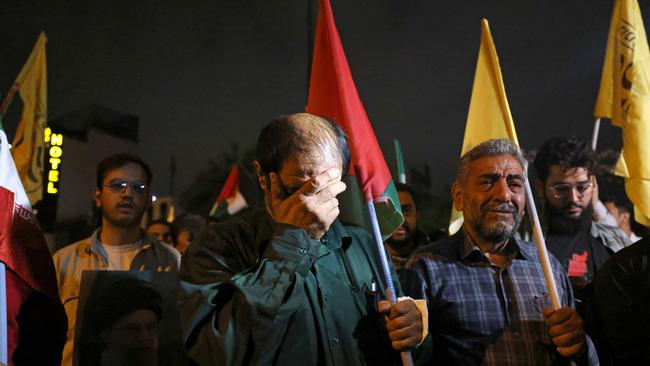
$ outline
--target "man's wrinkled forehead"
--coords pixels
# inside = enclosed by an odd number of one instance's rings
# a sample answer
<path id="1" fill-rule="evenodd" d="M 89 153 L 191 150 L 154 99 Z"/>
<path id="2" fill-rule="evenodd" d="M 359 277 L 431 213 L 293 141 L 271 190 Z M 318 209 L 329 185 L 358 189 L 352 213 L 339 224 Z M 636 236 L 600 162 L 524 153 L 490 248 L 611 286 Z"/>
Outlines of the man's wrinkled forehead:
<path id="1" fill-rule="evenodd" d="M 488 156 L 481 157 L 471 162 L 469 166 L 470 175 L 475 176 L 481 176 L 481 175 L 498 173 L 506 176 L 517 175 L 523 177 L 524 173 L 524 168 L 518 160 L 513 156 L 509 154 L 504 154 L 500 155 Z"/>

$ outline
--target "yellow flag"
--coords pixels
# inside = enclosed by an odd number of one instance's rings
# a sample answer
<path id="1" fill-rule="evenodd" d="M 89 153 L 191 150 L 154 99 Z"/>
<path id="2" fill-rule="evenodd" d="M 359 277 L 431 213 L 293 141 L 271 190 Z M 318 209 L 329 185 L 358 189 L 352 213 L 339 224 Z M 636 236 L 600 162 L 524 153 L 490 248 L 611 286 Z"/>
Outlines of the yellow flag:
<path id="1" fill-rule="evenodd" d="M 518 140 L 506 95 L 496 50 L 490 33 L 488 21 L 483 18 L 481 41 L 472 91 L 461 156 L 479 144 L 489 139 L 502 138 L 510 139 L 515 145 L 519 146 Z M 455 210 L 452 206 L 452 214 L 448 231 L 452 234 L 459 230 L 462 225 L 462 212 Z"/>
<path id="2" fill-rule="evenodd" d="M 635 207 L 635 219 L 645 226 L 650 226 L 650 53 L 643 22 L 637 0 L 617 0 L 614 6 L 598 97 L 594 113 L 596 117 L 610 118 L 613 124 L 623 129 L 623 144 L 624 148 L 616 169 L 616 174 L 625 177 L 626 192 Z"/>
<path id="3" fill-rule="evenodd" d="M 47 40 L 45 33 L 41 32 L 32 52 L 19 74 L 14 84 L 18 89 L 24 106 L 22 114 L 13 142 L 12 154 L 21 180 L 32 206 L 42 198 L 44 166 L 44 133 L 47 117 L 47 82 L 45 45 Z"/>

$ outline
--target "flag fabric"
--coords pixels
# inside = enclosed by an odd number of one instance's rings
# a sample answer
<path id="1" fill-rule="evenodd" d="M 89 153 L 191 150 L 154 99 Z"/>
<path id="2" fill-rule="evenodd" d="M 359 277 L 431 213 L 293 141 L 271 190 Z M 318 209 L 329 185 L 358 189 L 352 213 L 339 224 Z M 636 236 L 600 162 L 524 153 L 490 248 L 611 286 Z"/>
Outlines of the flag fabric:
<path id="1" fill-rule="evenodd" d="M 44 138 L 44 133 L 47 117 L 47 81 L 45 45 L 47 40 L 45 33 L 41 32 L 32 52 L 19 74 L 14 84 L 18 88 L 20 96 L 23 102 L 23 112 L 13 142 L 12 152 L 18 173 L 32 205 L 42 199 L 43 190 L 44 158 L 45 147 Z"/>
<path id="2" fill-rule="evenodd" d="M 650 228 L 650 51 L 639 6 L 637 0 L 616 0 L 610 26 L 607 46 L 599 91 L 594 112 L 595 116 L 611 119 L 612 124 L 623 129 L 623 150 L 616 168 L 616 174 L 625 177 L 625 186 L 627 194 L 634 205 L 635 220 L 645 226 Z"/>
<path id="3" fill-rule="evenodd" d="M 519 143 L 507 99 L 496 49 L 490 31 L 488 21 L 484 18 L 481 23 L 482 30 L 481 41 L 466 126 L 462 148 L 461 156 L 474 147 L 485 141 L 490 139 L 505 138 L 510 140 L 519 147 Z M 457 232 L 463 224 L 462 212 L 455 210 L 452 206 L 452 213 L 449 228 L 450 235 Z"/>
<path id="4" fill-rule="evenodd" d="M 348 136 L 351 152 L 351 163 L 349 172 L 348 187 L 339 197 L 341 211 L 340 220 L 371 229 L 367 203 L 372 201 L 375 207 L 382 235 L 387 237 L 402 224 L 403 219 L 396 189 L 371 125 L 357 92 L 335 24 L 329 0 L 321 0 L 319 5 L 308 99 L 306 112 L 330 118 L 339 123 Z"/>
<path id="5" fill-rule="evenodd" d="M 31 206 L 22 185 L 9 150 L 7 138 L 0 120 L 0 261 L 5 264 L 8 272 L 7 279 L 7 295 L 9 346 L 9 357 L 16 348 L 19 336 L 24 339 L 19 328 L 20 322 L 33 315 L 47 314 L 56 329 L 46 329 L 39 333 L 42 336 L 46 334 L 56 334 L 55 339 L 50 339 L 52 347 L 60 340 L 59 358 L 65 338 L 65 314 L 59 298 L 53 261 L 37 221 L 31 210 Z M 47 301 L 45 307 L 49 311 L 30 315 L 28 311 L 22 311 L 20 307 L 33 291 L 41 293 Z M 19 310 L 22 318 L 17 318 Z"/>
<path id="6" fill-rule="evenodd" d="M 394 144 L 396 164 L 397 172 L 396 170 L 397 180 L 400 183 L 406 184 L 406 178 L 405 165 L 401 145 L 397 139 L 394 139 Z"/>
<path id="7" fill-rule="evenodd" d="M 248 204 L 239 189 L 239 171 L 240 169 L 238 165 L 234 165 L 229 174 L 210 212 L 210 216 L 214 217 L 218 220 L 222 220 L 237 213 L 238 212 L 248 207 Z"/>
<path id="8" fill-rule="evenodd" d="M 6 268 L 4 263 L 0 262 L 0 365 L 9 365 L 8 346 L 8 337 L 16 338 L 15 334 L 10 336 L 10 331 L 8 327 L 7 316 L 9 312 L 7 308 L 7 289 Z M 14 310 L 13 313 L 17 313 Z"/>

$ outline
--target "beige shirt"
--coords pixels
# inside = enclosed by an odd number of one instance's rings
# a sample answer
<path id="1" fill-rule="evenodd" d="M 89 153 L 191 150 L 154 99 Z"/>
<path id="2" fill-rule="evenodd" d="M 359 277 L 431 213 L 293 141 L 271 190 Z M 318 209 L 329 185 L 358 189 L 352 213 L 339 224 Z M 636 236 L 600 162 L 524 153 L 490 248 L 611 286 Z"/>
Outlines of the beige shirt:
<path id="1" fill-rule="evenodd" d="M 99 241 L 100 228 L 95 231 L 92 236 L 58 250 L 53 256 L 60 297 L 65 309 L 68 320 L 67 338 L 63 353 L 62 366 L 72 366 L 74 340 L 79 293 L 83 270 L 109 270 L 118 268 L 111 268 L 107 247 Z M 144 233 L 140 242 L 142 247 L 136 251 L 132 258 L 123 258 L 119 260 L 129 261 L 129 265 L 118 269 L 138 271 L 178 271 L 180 264 L 180 253 L 174 248 L 158 241 Z"/>
<path id="2" fill-rule="evenodd" d="M 102 245 L 107 254 L 108 270 L 129 270 L 132 262 L 136 255 L 141 251 L 144 244 L 142 240 L 139 240 L 138 242 L 130 244 L 116 245 Z"/>

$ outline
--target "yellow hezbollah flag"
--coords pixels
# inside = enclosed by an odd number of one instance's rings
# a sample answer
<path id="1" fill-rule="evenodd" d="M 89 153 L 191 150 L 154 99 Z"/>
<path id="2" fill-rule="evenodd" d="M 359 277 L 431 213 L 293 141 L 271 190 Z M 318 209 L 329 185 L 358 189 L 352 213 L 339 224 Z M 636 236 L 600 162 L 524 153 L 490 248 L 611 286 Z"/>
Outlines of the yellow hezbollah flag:
<path id="1" fill-rule="evenodd" d="M 638 3 L 636 0 L 617 0 L 614 5 L 600 87 L 594 113 L 596 117 L 610 118 L 613 124 L 623 129 L 623 144 L 624 148 L 616 168 L 616 174 L 626 178 L 625 186 L 627 194 L 635 206 L 635 219 L 646 227 L 650 225 L 650 52 Z"/>
<path id="2" fill-rule="evenodd" d="M 490 33 L 488 21 L 483 18 L 481 41 L 466 126 L 461 156 L 479 144 L 489 139 L 502 138 L 510 139 L 514 144 L 519 145 L 509 106 L 506 95 L 496 50 Z M 449 228 L 450 235 L 457 232 L 463 224 L 462 212 L 455 210 L 452 206 L 452 213 Z"/>
<path id="3" fill-rule="evenodd" d="M 33 205 L 42 199 L 44 166 L 44 133 L 47 117 L 47 89 L 46 56 L 45 48 L 46 40 L 45 32 L 41 32 L 32 52 L 19 74 L 14 84 L 18 89 L 24 106 L 22 114 L 13 142 L 12 154 L 20 177 L 31 204 Z"/>

